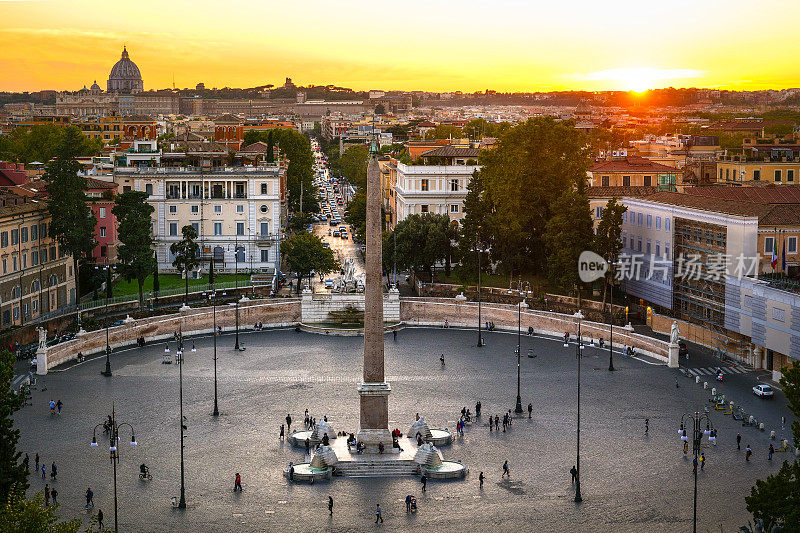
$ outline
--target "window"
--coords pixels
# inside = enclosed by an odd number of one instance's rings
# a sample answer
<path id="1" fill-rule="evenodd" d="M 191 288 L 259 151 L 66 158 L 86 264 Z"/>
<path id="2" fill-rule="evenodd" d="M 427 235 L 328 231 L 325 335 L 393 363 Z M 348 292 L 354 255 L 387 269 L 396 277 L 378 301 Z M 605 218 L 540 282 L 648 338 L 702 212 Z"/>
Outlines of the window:
<path id="1" fill-rule="evenodd" d="M 23 253 L 22 256 L 22 269 L 28 268 L 27 267 L 27 254 Z"/>
<path id="2" fill-rule="evenodd" d="M 194 214 L 199 214 L 199 205 L 192 205 L 191 208 L 191 213 Z"/>
<path id="3" fill-rule="evenodd" d="M 148 195 L 152 195 L 153 193 L 153 184 L 149 184 L 149 183 L 145 185 L 145 191 Z"/>
<path id="4" fill-rule="evenodd" d="M 668 243 L 665 243 L 664 246 L 664 255 L 665 259 L 671 259 L 670 252 L 670 247 Z"/>
<path id="5" fill-rule="evenodd" d="M 623 176 L 623 186 L 630 186 L 630 176 Z"/>
<path id="6" fill-rule="evenodd" d="M 794 182 L 794 170 L 792 169 L 787 169 L 787 182 Z"/>
<path id="7" fill-rule="evenodd" d="M 421 205 L 421 213 L 428 213 L 429 207 L 428 205 Z"/>
<path id="8" fill-rule="evenodd" d="M 43 239 L 47 238 L 48 234 L 48 227 L 47 223 L 41 223 L 40 228 L 41 238 Z"/>
<path id="9" fill-rule="evenodd" d="M 106 257 L 107 255 L 107 246 L 101 246 L 100 249 L 100 256 L 102 257 Z"/>
<path id="10" fill-rule="evenodd" d="M 28 228 L 26 227 L 22 227 L 21 230 L 21 243 L 25 243 L 28 242 Z"/>
<path id="11" fill-rule="evenodd" d="M 652 254 L 651 240 L 649 238 L 646 243 L 646 254 L 648 255 Z"/>
<path id="12" fill-rule="evenodd" d="M 192 184 L 191 186 L 191 190 L 190 197 L 193 198 L 201 198 L 201 186 L 198 184 Z"/>
<path id="13" fill-rule="evenodd" d="M 601 178 L 601 182 L 602 186 L 607 187 L 609 186 L 610 181 L 610 177 L 608 176 L 602 176 Z"/>
<path id="14" fill-rule="evenodd" d="M 32 306 L 33 312 L 38 312 L 38 300 L 34 299 L 33 301 L 32 299 Z"/>
<path id="15" fill-rule="evenodd" d="M 267 222 L 261 222 L 260 225 L 260 235 L 264 236 L 268 236 L 269 234 L 269 223 Z"/>
<path id="16" fill-rule="evenodd" d="M 661 229 L 661 218 L 660 216 L 656 216 L 656 229 L 659 230 Z"/>
<path id="17" fill-rule="evenodd" d="M 459 180 L 457 179 L 451 179 L 450 184 L 450 190 L 454 192 L 459 190 Z"/>
<path id="18" fill-rule="evenodd" d="M 214 235 L 217 236 L 221 236 L 223 233 L 223 226 L 221 222 L 214 222 Z"/>
<path id="19" fill-rule="evenodd" d="M 649 175 L 645 175 L 644 178 L 644 183 L 643 181 L 644 186 L 651 186 L 651 176 Z"/>
<path id="20" fill-rule="evenodd" d="M 268 184 L 266 183 L 262 183 L 261 186 L 261 194 L 263 195 L 267 195 L 268 193 Z"/>
<path id="21" fill-rule="evenodd" d="M 100 237 L 106 237 L 106 229 L 105 227 L 101 227 L 100 230 Z"/>
<path id="22" fill-rule="evenodd" d="M 106 218 L 106 208 L 104 207 L 100 207 L 99 210 L 99 218 Z"/>
<path id="23" fill-rule="evenodd" d="M 261 262 L 268 262 L 269 260 L 269 250 L 265 249 L 261 249 L 260 252 Z"/>
<path id="24" fill-rule="evenodd" d="M 637 222 L 638 222 L 638 226 L 642 226 L 643 222 L 643 215 L 640 211 L 640 213 L 638 213 L 638 217 Z"/>
<path id="25" fill-rule="evenodd" d="M 39 263 L 39 254 L 38 250 L 33 250 L 31 253 L 31 262 L 32 266 L 37 266 Z"/>
<path id="26" fill-rule="evenodd" d="M 631 250 L 634 250 L 635 245 L 634 240 L 634 236 L 631 236 L 630 239 L 630 246 L 629 246 Z"/>
<path id="27" fill-rule="evenodd" d="M 261 214 L 262 213 L 267 213 L 269 209 L 267 205 L 266 204 L 262 204 L 260 207 Z"/>
<path id="28" fill-rule="evenodd" d="M 42 263 L 46 263 L 48 259 L 48 249 L 46 248 L 42 248 L 40 252 L 41 260 Z"/>
<path id="29" fill-rule="evenodd" d="M 730 169 L 726 168 L 725 171 L 725 178 L 727 181 L 730 177 Z"/>
<path id="30" fill-rule="evenodd" d="M 49 256 L 51 261 L 53 261 L 57 259 L 56 247 L 55 246 L 51 246 L 49 249 Z"/>
<path id="31" fill-rule="evenodd" d="M 236 213 L 244 213 L 244 206 L 245 205 L 240 204 L 236 205 Z"/>
<path id="32" fill-rule="evenodd" d="M 424 191 L 428 191 L 429 189 L 429 180 L 427 179 L 422 179 L 421 182 L 421 190 Z"/>
<path id="33" fill-rule="evenodd" d="M 761 171 L 759 170 L 754 170 L 753 173 L 753 180 L 755 181 L 759 181 L 761 176 Z"/>
<path id="34" fill-rule="evenodd" d="M 237 262 L 245 262 L 246 260 L 244 247 L 239 246 L 236 250 L 235 257 Z"/>
<path id="35" fill-rule="evenodd" d="M 603 207 L 601 206 L 596 206 L 595 217 L 597 219 L 601 219 L 602 217 L 603 211 Z"/>
<path id="36" fill-rule="evenodd" d="M 16 305 L 13 309 L 14 320 L 18 320 L 19 318 L 19 307 L 17 306 Z"/>
<path id="37" fill-rule="evenodd" d="M 245 235 L 245 223 L 243 222 L 237 222 L 236 225 L 236 235 L 241 236 Z"/>
<path id="38" fill-rule="evenodd" d="M 787 238 L 787 253 L 797 253 L 797 237 L 792 236 Z"/>
<path id="39" fill-rule="evenodd" d="M 4 325 L 8 325 L 10 323 L 11 319 L 11 312 L 8 310 L 4 311 L 3 312 L 3 323 Z"/>
<path id="40" fill-rule="evenodd" d="M 7 247 L 8 245 L 8 231 L 4 231 L 0 233 L 0 246 L 3 247 Z"/>
<path id="41" fill-rule="evenodd" d="M 199 224 L 198 222 L 191 222 L 191 225 L 197 234 L 199 235 L 200 231 Z"/>
<path id="42" fill-rule="evenodd" d="M 647 228 L 651 228 L 652 226 L 652 216 L 653 215 L 649 214 L 647 216 Z"/>
<path id="43" fill-rule="evenodd" d="M 660 257 L 661 255 L 661 250 L 660 241 L 657 240 L 655 246 L 655 255 L 656 257 Z"/>
<path id="44" fill-rule="evenodd" d="M 451 204 L 450 207 L 450 213 L 459 213 L 460 209 L 459 205 L 457 204 Z"/>
<path id="45" fill-rule="evenodd" d="M 781 182 L 782 180 L 782 172 L 780 169 L 776 169 L 774 172 L 774 181 L 777 182 Z"/>
<path id="46" fill-rule="evenodd" d="M 170 222 L 169 225 L 169 236 L 177 236 L 178 234 L 178 226 L 177 222 Z"/>
<path id="47" fill-rule="evenodd" d="M 15 272 L 17 271 L 18 267 L 17 259 L 18 259 L 16 255 L 12 257 L 12 271 Z"/>
<path id="48" fill-rule="evenodd" d="M 719 170 L 719 181 L 723 181 L 723 170 L 721 167 Z"/>
<path id="49" fill-rule="evenodd" d="M 175 205 L 170 205 L 169 207 L 168 205 L 169 214 L 177 214 L 177 206 Z"/>
<path id="50" fill-rule="evenodd" d="M 214 208 L 214 213 L 217 214 L 221 214 L 222 212 L 222 206 L 220 205 L 215 205 Z"/>
<path id="51" fill-rule="evenodd" d="M 642 240 L 641 236 L 638 236 L 637 241 L 637 250 L 638 252 L 642 252 Z"/>
<path id="52" fill-rule="evenodd" d="M 11 245 L 15 245 L 19 244 L 19 233 L 18 229 L 14 229 L 12 230 L 11 231 Z"/>
<path id="53" fill-rule="evenodd" d="M 628 221 L 628 211 L 626 210 L 623 214 L 623 221 L 626 222 Z"/>
<path id="54" fill-rule="evenodd" d="M 670 231 L 670 218 L 665 218 L 665 231 Z"/>
<path id="55" fill-rule="evenodd" d="M 774 247 L 774 237 L 766 237 L 765 240 L 765 244 L 764 249 L 765 253 L 769 253 L 770 255 L 773 251 Z"/>
<path id="56" fill-rule="evenodd" d="M 32 242 L 33 241 L 38 240 L 38 225 L 35 224 L 30 227 L 30 232 Z"/>

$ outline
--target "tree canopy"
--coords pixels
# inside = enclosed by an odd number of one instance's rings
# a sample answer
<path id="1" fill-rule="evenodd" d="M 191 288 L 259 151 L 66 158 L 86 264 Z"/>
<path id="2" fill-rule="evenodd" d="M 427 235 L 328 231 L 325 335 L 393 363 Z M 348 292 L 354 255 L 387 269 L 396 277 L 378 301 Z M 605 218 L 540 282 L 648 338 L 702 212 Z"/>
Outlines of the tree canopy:
<path id="1" fill-rule="evenodd" d="M 151 215 L 155 209 L 147 202 L 148 194 L 140 191 L 127 191 L 117 196 L 112 212 L 118 221 L 118 238 L 120 242 L 118 249 L 118 269 L 126 281 L 137 280 L 139 288 L 139 302 L 143 301 L 143 283 L 156 266 L 153 251 L 154 240 L 151 230 Z"/>
<path id="2" fill-rule="evenodd" d="M 456 227 L 452 226 L 448 215 L 424 213 L 410 215 L 395 226 L 397 248 L 396 257 L 398 269 L 405 270 L 411 269 L 432 274 L 433 265 L 444 261 L 447 269 L 452 252 L 452 240 L 456 238 L 457 232 Z M 387 269 L 392 266 L 395 258 L 395 238 L 392 232 L 385 232 L 383 239 L 383 264 Z"/>
<path id="3" fill-rule="evenodd" d="M 367 169 L 367 165 L 369 157 L 369 149 L 363 145 L 356 145 L 346 149 L 339 159 L 339 165 L 343 177 L 357 188 L 361 189 L 366 187 Z"/>
<path id="4" fill-rule="evenodd" d="M 440 124 L 429 130 L 425 133 L 425 140 L 447 139 L 452 138 L 463 138 L 464 132 L 456 126 Z"/>
<path id="5" fill-rule="evenodd" d="M 103 142 L 97 139 L 91 139 L 83 135 L 78 128 L 74 126 L 64 127 L 53 124 L 16 128 L 6 135 L 0 135 L 0 160 L 15 161 L 25 163 L 30 163 L 35 161 L 46 163 L 58 154 L 58 148 L 68 135 L 75 144 L 74 150 L 76 156 L 85 156 L 96 155 L 103 147 Z"/>
<path id="6" fill-rule="evenodd" d="M 192 225 L 185 225 L 182 229 L 182 240 L 170 244 L 170 251 L 176 256 L 172 264 L 180 273 L 185 275 L 185 305 L 188 305 L 188 279 L 189 273 L 199 265 L 199 246 L 196 242 L 197 237 L 197 233 Z"/>
<path id="7" fill-rule="evenodd" d="M 284 242 L 281 247 L 282 252 L 290 270 L 296 272 L 298 277 L 297 286 L 297 292 L 300 293 L 300 288 L 303 280 L 313 271 L 324 275 L 341 267 L 334 257 L 332 250 L 324 246 L 322 240 L 315 235 L 306 233 L 296 233 Z"/>

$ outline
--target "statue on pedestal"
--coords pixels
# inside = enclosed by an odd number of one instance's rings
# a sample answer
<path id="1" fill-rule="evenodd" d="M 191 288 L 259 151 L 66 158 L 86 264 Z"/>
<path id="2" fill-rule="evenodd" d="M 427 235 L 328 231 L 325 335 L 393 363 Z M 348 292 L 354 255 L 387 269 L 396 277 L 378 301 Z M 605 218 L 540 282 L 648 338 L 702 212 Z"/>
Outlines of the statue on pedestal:
<path id="1" fill-rule="evenodd" d="M 679 340 L 679 330 L 678 326 L 677 321 L 673 321 L 673 324 L 671 325 L 670 342 L 672 344 L 673 344 L 677 345 Z"/>

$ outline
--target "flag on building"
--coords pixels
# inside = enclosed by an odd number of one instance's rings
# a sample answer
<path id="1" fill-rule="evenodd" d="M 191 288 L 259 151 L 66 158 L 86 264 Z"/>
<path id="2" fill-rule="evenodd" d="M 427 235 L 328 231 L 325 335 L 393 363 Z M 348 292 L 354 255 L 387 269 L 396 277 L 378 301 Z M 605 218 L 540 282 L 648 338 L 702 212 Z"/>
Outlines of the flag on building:
<path id="1" fill-rule="evenodd" d="M 773 239 L 772 254 L 770 263 L 773 271 L 774 273 L 776 270 L 778 260 L 777 251 L 777 236 Z"/>

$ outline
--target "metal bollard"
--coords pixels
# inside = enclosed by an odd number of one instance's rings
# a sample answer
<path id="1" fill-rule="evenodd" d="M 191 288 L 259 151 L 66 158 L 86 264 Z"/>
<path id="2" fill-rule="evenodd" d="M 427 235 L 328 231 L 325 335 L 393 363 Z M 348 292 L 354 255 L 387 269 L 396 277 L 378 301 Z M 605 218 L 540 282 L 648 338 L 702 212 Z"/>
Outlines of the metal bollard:
<path id="1" fill-rule="evenodd" d="M 708 382 L 704 382 L 703 384 L 703 388 L 706 390 L 707 390 L 709 386 L 708 387 Z"/>
<path id="2" fill-rule="evenodd" d="M 701 380 L 699 376 L 696 376 L 695 379 L 697 384 L 699 384 Z"/>
<path id="3" fill-rule="evenodd" d="M 776 434 L 774 430 L 771 430 L 770 435 L 770 439 L 774 439 L 773 440 L 776 438 Z"/>
<path id="4" fill-rule="evenodd" d="M 758 425 L 759 430 L 764 431 L 765 427 L 764 423 L 759 423 L 759 427 Z"/>
<path id="5" fill-rule="evenodd" d="M 716 396 L 716 388 L 714 388 L 716 387 L 712 388 L 711 392 L 712 396 Z"/>

